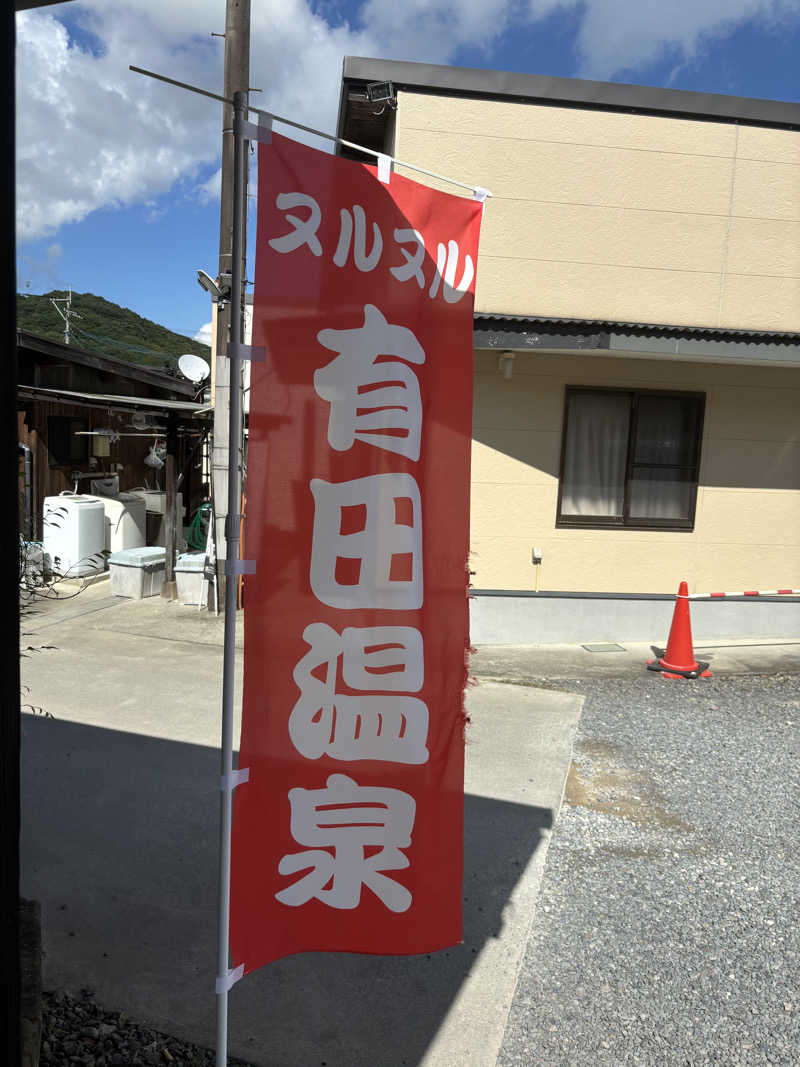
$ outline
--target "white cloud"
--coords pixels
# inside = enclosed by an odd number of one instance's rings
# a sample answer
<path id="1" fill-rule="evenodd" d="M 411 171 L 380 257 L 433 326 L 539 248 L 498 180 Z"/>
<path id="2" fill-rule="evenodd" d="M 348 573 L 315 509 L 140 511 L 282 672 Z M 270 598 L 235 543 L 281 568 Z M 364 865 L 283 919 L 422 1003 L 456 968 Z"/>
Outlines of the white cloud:
<path id="1" fill-rule="evenodd" d="M 219 162 L 221 107 L 198 96 L 128 71 L 129 62 L 214 91 L 221 90 L 224 41 L 209 35 L 224 30 L 224 3 L 213 0 L 91 0 L 77 8 L 23 11 L 17 16 L 18 122 L 18 233 L 21 238 L 41 238 L 101 207 L 150 201 L 169 190 L 179 179 L 193 183 L 200 169 Z M 263 88 L 262 100 L 270 109 L 324 129 L 335 125 L 342 55 L 377 50 L 377 44 L 368 33 L 330 25 L 311 12 L 304 0 L 266 0 L 254 6 L 251 24 L 251 84 Z M 94 35 L 100 46 L 89 51 L 69 36 L 67 19 L 80 20 L 80 28 Z M 213 177 L 196 190 L 199 198 L 214 196 Z"/>
<path id="2" fill-rule="evenodd" d="M 518 6 L 508 0 L 397 0 L 366 0 L 360 14 L 365 26 L 384 43 L 380 56 L 445 64 L 458 48 L 465 45 L 477 46 L 489 51 L 492 44 L 508 26 Z"/>
<path id="3" fill-rule="evenodd" d="M 224 2 L 215 0 L 88 0 L 78 7 L 27 11 L 18 15 L 18 233 L 24 239 L 56 233 L 62 225 L 79 221 L 96 208 L 152 201 L 183 179 L 202 202 L 218 197 L 218 174 L 194 185 L 201 170 L 219 163 L 220 109 L 208 101 L 129 72 L 129 62 L 214 91 L 221 87 L 224 42 L 209 35 L 224 30 Z M 512 0 L 367 0 L 357 12 L 358 24 L 338 20 L 325 5 L 313 11 L 308 0 L 261 0 L 253 5 L 251 19 L 251 84 L 264 90 L 253 102 L 322 130 L 335 128 L 343 56 L 349 54 L 447 62 L 462 44 L 492 41 L 506 23 Z M 76 23 L 97 40 L 97 48 L 80 47 L 81 32 L 71 37 L 68 27 Z"/>
<path id="4" fill-rule="evenodd" d="M 658 0 L 530 0 L 530 14 L 535 19 L 551 14 L 558 9 L 573 9 L 579 22 L 577 43 L 581 58 L 580 77 L 605 79 L 642 69 L 668 54 L 677 55 L 682 62 L 693 58 L 716 39 L 723 38 L 748 20 L 757 19 L 761 25 L 777 29 L 784 20 L 796 21 L 800 13 L 800 0 Z"/>
<path id="5" fill-rule="evenodd" d="M 212 322 L 210 321 L 203 325 L 195 334 L 193 339 L 197 341 L 210 346 L 212 339 Z"/>
<path id="6" fill-rule="evenodd" d="M 190 56 L 143 19 L 133 17 L 130 8 L 121 4 L 107 24 L 97 12 L 79 9 L 104 44 L 105 52 L 98 56 L 70 41 L 66 28 L 50 11 L 24 11 L 17 17 L 19 111 L 17 136 L 18 230 L 20 238 L 37 237 L 56 232 L 63 224 L 78 221 L 96 208 L 151 200 L 171 187 L 180 177 L 191 178 L 205 158 L 214 159 L 212 144 L 218 118 L 194 96 L 176 91 L 168 106 L 156 96 L 154 84 L 126 70 L 128 62 L 146 58 L 182 80 L 206 70 L 215 74 L 220 65 L 212 43 L 198 41 Z"/>

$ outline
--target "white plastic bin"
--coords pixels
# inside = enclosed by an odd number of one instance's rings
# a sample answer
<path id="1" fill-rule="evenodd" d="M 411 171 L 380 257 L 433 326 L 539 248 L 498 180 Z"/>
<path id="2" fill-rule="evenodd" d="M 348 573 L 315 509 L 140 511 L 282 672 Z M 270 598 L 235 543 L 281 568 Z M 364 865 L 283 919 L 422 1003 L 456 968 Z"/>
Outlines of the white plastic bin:
<path id="1" fill-rule="evenodd" d="M 187 553 L 178 557 L 175 568 L 178 595 L 183 605 L 200 605 L 202 595 L 205 554 L 201 553 Z"/>
<path id="2" fill-rule="evenodd" d="M 164 548 L 149 546 L 123 550 L 108 557 L 112 595 L 138 599 L 158 595 L 164 583 L 166 555 Z"/>
<path id="3" fill-rule="evenodd" d="M 105 568 L 105 512 L 102 500 L 87 495 L 63 494 L 58 496 L 45 496 L 43 510 L 43 552 L 51 558 L 54 572 L 67 577 L 81 577 L 102 572 Z"/>

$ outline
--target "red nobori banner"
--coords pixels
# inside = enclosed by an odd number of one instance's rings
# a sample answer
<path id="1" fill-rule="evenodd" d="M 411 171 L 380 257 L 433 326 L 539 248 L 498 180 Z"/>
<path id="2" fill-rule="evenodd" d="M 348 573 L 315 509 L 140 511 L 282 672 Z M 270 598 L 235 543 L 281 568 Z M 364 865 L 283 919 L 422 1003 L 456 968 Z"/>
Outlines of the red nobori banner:
<path id="1" fill-rule="evenodd" d="M 231 958 L 247 972 L 281 956 L 313 949 L 409 955 L 443 948 L 461 940 L 464 689 L 468 623 L 467 574 L 472 387 L 472 315 L 481 203 L 429 189 L 396 174 L 381 183 L 374 167 L 339 159 L 273 134 L 271 144 L 259 146 L 259 199 L 253 345 L 266 345 L 267 362 L 251 366 L 245 558 L 257 560 L 257 573 L 246 582 L 243 720 L 239 767 L 249 768 L 249 781 L 235 791 L 233 833 L 231 920 Z"/>

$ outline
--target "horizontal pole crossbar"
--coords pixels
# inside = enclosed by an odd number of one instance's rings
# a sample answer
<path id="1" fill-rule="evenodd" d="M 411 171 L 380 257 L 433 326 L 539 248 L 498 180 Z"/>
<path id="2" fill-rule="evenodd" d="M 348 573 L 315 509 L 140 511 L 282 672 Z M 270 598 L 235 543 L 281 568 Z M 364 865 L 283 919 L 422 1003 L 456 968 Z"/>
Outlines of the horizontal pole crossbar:
<path id="1" fill-rule="evenodd" d="M 235 358 L 241 360 L 247 360 L 253 362 L 262 362 L 266 361 L 266 348 L 263 346 L 253 346 L 229 341 L 227 345 L 226 353 L 229 358 Z"/>
<path id="2" fill-rule="evenodd" d="M 257 114 L 261 117 L 282 123 L 291 127 L 371 156 L 377 159 L 386 154 L 371 148 L 351 142 L 336 135 L 325 132 L 248 104 L 248 110 Z M 482 201 L 493 195 L 485 188 L 450 178 L 425 168 L 400 160 L 395 157 L 389 157 L 394 164 L 469 191 Z M 130 64 L 129 69 L 135 72 L 218 101 L 233 106 L 233 100 L 200 88 Z"/>

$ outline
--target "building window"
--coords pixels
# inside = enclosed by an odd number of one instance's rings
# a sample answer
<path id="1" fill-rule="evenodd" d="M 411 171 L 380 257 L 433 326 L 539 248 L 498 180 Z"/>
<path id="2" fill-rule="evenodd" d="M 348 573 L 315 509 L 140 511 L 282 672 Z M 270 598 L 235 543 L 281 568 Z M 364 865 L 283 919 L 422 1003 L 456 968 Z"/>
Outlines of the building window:
<path id="1" fill-rule="evenodd" d="M 47 425 L 49 462 L 52 466 L 82 464 L 87 462 L 89 457 L 89 437 L 77 435 L 78 431 L 88 431 L 89 427 L 87 418 L 67 416 L 48 416 Z"/>
<path id="2" fill-rule="evenodd" d="M 704 409 L 704 394 L 567 388 L 557 516 L 557 526 L 614 526 L 669 529 L 693 529 Z"/>

